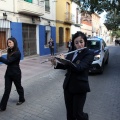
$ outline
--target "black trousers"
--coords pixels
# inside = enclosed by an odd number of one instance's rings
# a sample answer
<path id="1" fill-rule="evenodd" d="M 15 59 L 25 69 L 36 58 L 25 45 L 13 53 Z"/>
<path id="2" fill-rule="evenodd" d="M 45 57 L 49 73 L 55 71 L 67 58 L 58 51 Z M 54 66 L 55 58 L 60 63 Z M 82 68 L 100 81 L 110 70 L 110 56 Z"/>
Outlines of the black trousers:
<path id="1" fill-rule="evenodd" d="M 50 51 L 51 55 L 54 55 L 54 48 L 50 47 Z"/>
<path id="2" fill-rule="evenodd" d="M 67 90 L 64 90 L 64 96 L 66 108 L 67 114 L 67 120 L 88 120 L 88 114 L 83 112 L 83 108 L 85 103 L 86 97 L 86 93 L 82 93 L 76 94 L 71 93 Z"/>
<path id="3" fill-rule="evenodd" d="M 14 82 L 14 84 L 16 87 L 16 89 L 19 95 L 19 101 L 24 101 L 25 100 L 24 97 L 24 90 L 22 86 L 21 85 L 21 75 L 13 76 L 11 76 L 5 75 L 5 88 L 4 92 L 0 105 L 1 109 L 6 109 L 7 104 L 11 90 L 12 86 L 12 82 Z"/>

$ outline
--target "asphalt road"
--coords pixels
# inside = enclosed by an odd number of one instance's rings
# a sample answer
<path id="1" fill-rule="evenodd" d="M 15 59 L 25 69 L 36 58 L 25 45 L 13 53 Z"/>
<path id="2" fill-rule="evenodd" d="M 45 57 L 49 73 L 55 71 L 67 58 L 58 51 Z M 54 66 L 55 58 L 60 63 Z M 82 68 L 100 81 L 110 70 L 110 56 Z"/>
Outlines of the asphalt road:
<path id="1" fill-rule="evenodd" d="M 54 70 L 51 66 L 49 62 L 48 62 L 44 64 L 40 64 L 40 61 L 44 60 L 48 57 L 47 56 L 43 58 L 39 57 L 32 58 L 21 61 L 21 68 L 23 73 L 22 84 L 24 88 L 25 92 L 25 94 L 26 102 L 24 103 L 20 106 L 16 106 L 16 103 L 18 99 L 18 95 L 14 86 L 13 84 L 13 86 L 7 108 L 8 109 L 4 112 L 0 112 L 0 120 L 66 120 L 66 114 L 64 100 L 63 95 L 63 91 L 62 86 L 64 78 L 64 75 L 66 71 L 62 70 Z M 103 74 L 99 74 L 89 75 L 89 80 L 91 88 L 91 92 L 89 93 L 88 94 L 87 99 L 84 110 L 84 111 L 89 113 L 90 120 L 120 120 L 120 47 L 118 46 L 110 45 L 112 46 L 109 46 L 110 53 L 110 57 L 108 65 L 105 66 L 105 69 Z M 4 79 L 3 75 L 6 68 L 3 64 L 1 67 L 0 65 L 0 98 L 2 98 L 2 96 L 4 89 Z"/>

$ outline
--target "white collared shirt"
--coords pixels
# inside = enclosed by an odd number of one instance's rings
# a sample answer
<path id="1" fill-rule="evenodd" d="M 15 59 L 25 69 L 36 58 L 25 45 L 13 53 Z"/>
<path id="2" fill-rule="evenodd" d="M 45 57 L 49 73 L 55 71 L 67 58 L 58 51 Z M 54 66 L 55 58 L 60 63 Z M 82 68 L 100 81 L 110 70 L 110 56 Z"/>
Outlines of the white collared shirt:
<path id="1" fill-rule="evenodd" d="M 76 51 L 73 56 L 72 61 L 77 57 L 78 53 L 78 51 Z"/>

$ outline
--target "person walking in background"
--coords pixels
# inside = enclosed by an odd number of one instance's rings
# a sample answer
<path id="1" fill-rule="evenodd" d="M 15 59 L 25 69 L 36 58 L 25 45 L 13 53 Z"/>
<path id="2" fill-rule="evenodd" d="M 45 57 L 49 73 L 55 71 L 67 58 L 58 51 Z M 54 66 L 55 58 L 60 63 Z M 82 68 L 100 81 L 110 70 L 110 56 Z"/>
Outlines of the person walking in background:
<path id="1" fill-rule="evenodd" d="M 71 38 L 68 42 L 68 47 L 69 51 L 67 52 L 71 51 L 71 42 L 72 44 Z"/>
<path id="2" fill-rule="evenodd" d="M 50 40 L 48 43 L 50 50 L 51 56 L 55 55 L 54 54 L 54 42 L 51 37 Z"/>
<path id="3" fill-rule="evenodd" d="M 16 87 L 16 89 L 19 95 L 19 100 L 16 105 L 20 105 L 24 102 L 25 102 L 24 94 L 24 90 L 22 86 L 21 85 L 21 70 L 19 65 L 21 57 L 21 54 L 19 50 L 17 42 L 15 38 L 8 38 L 7 43 L 7 48 L 8 46 L 7 53 L 7 58 L 2 57 L 2 52 L 0 52 L 0 62 L 1 62 L 7 65 L 7 68 L 5 74 L 5 88 L 4 93 L 2 99 L 0 103 L 0 111 L 5 111 L 6 109 L 7 104 L 11 90 L 12 86 L 12 83 L 13 81 Z"/>
<path id="4" fill-rule="evenodd" d="M 67 115 L 67 120 L 88 120 L 89 118 L 88 114 L 83 112 L 84 105 L 86 100 L 87 92 L 90 92 L 90 88 L 88 80 L 89 69 L 93 61 L 94 57 L 94 53 L 87 48 L 85 48 L 87 43 L 87 39 L 85 34 L 81 32 L 76 32 L 78 33 L 75 33 L 72 39 L 72 51 L 78 49 L 78 51 L 72 53 L 67 55 L 66 58 L 66 59 L 70 61 L 75 65 L 70 66 L 69 64 L 65 64 L 67 65 L 58 62 L 54 59 L 51 61 L 54 66 L 55 69 L 63 69 L 63 70 L 67 69 L 67 73 L 65 75 L 65 79 L 63 84 L 64 94 L 65 103 L 66 107 Z M 62 58 L 60 59 L 65 59 L 65 58 L 64 54 L 60 54 L 58 57 Z M 79 49 L 83 48 L 81 49 L 83 50 L 79 50 Z"/>

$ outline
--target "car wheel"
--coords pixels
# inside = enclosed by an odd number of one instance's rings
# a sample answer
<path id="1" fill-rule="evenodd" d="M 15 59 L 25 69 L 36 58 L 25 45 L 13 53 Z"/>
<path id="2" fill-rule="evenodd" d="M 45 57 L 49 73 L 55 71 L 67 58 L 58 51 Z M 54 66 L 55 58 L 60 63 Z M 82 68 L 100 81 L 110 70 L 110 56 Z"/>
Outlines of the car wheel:
<path id="1" fill-rule="evenodd" d="M 105 62 L 105 64 L 108 64 L 109 58 L 109 53 L 108 56 Z"/>
<path id="2" fill-rule="evenodd" d="M 103 62 L 101 67 L 100 70 L 100 74 L 102 74 L 104 70 L 104 62 Z"/>

